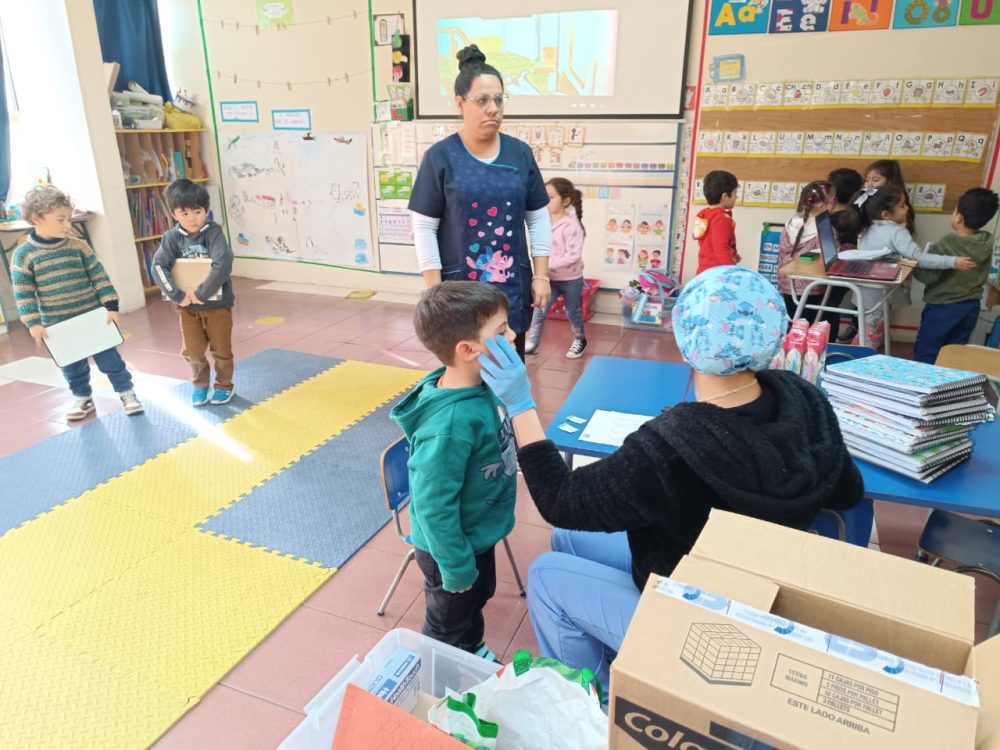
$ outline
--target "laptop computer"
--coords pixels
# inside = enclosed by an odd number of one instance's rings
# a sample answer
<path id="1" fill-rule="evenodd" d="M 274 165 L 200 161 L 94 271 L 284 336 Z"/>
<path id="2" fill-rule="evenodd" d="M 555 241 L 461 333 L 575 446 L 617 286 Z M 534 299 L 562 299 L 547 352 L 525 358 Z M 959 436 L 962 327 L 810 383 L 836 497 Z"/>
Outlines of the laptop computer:
<path id="1" fill-rule="evenodd" d="M 900 270 L 897 264 L 874 261 L 854 260 L 848 261 L 838 259 L 838 249 L 831 221 L 829 212 L 823 212 L 815 218 L 827 276 L 879 281 L 892 281 L 896 279 Z"/>

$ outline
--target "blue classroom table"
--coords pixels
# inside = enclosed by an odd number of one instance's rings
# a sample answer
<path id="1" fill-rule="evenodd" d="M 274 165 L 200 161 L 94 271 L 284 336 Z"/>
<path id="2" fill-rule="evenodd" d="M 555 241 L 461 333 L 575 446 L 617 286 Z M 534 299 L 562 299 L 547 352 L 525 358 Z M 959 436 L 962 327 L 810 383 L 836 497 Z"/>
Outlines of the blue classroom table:
<path id="1" fill-rule="evenodd" d="M 589 420 L 597 409 L 656 416 L 663 407 L 674 405 L 684 399 L 691 368 L 683 364 L 595 355 L 547 429 L 546 435 L 564 454 L 602 457 L 614 452 L 614 447 L 580 440 L 583 429 L 571 434 L 558 428 L 572 416 Z M 969 460 L 927 485 L 871 464 L 861 459 L 855 459 L 864 480 L 866 498 L 1000 518 L 1000 420 L 978 426 L 973 432 L 974 450 Z"/>

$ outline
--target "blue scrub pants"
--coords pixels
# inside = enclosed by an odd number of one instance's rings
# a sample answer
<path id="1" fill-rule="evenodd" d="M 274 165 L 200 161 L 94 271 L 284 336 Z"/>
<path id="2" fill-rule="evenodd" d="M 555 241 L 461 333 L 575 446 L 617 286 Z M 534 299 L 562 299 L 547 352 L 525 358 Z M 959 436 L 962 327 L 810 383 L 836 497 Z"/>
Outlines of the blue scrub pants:
<path id="1" fill-rule="evenodd" d="M 527 601 L 529 613 L 542 655 L 555 658 L 572 667 L 592 669 L 606 693 L 609 683 L 609 664 L 618 652 L 641 595 L 631 576 L 631 555 L 625 533 L 578 532 L 555 528 L 552 534 L 552 551 L 537 558 L 528 570 Z"/>

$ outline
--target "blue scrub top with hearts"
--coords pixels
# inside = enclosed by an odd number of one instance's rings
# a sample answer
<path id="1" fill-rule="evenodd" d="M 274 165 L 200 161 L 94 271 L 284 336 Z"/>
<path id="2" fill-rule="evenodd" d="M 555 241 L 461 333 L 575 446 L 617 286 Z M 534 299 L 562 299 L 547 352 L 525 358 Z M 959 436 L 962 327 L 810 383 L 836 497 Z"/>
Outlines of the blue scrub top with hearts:
<path id="1" fill-rule="evenodd" d="M 517 333 L 525 332 L 530 324 L 531 268 L 526 235 L 525 213 L 547 206 L 549 199 L 538 167 L 528 144 L 501 133 L 498 157 L 488 164 L 474 157 L 466 148 L 456 133 L 429 148 L 419 168 L 409 204 L 410 210 L 440 220 L 438 235 L 443 280 L 477 280 L 497 284 L 509 299 L 509 326 Z"/>

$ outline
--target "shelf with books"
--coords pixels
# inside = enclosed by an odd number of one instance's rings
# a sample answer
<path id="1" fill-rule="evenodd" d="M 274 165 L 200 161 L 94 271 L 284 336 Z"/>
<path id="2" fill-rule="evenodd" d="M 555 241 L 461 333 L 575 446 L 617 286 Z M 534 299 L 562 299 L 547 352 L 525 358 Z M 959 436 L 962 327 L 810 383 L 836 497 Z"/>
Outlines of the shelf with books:
<path id="1" fill-rule="evenodd" d="M 141 277 L 146 293 L 158 290 L 151 276 L 151 262 L 160 238 L 174 224 L 162 192 L 174 179 L 187 178 L 199 183 L 207 183 L 211 181 L 202 158 L 202 140 L 208 129 L 129 130 L 115 130 L 118 145 Z"/>

